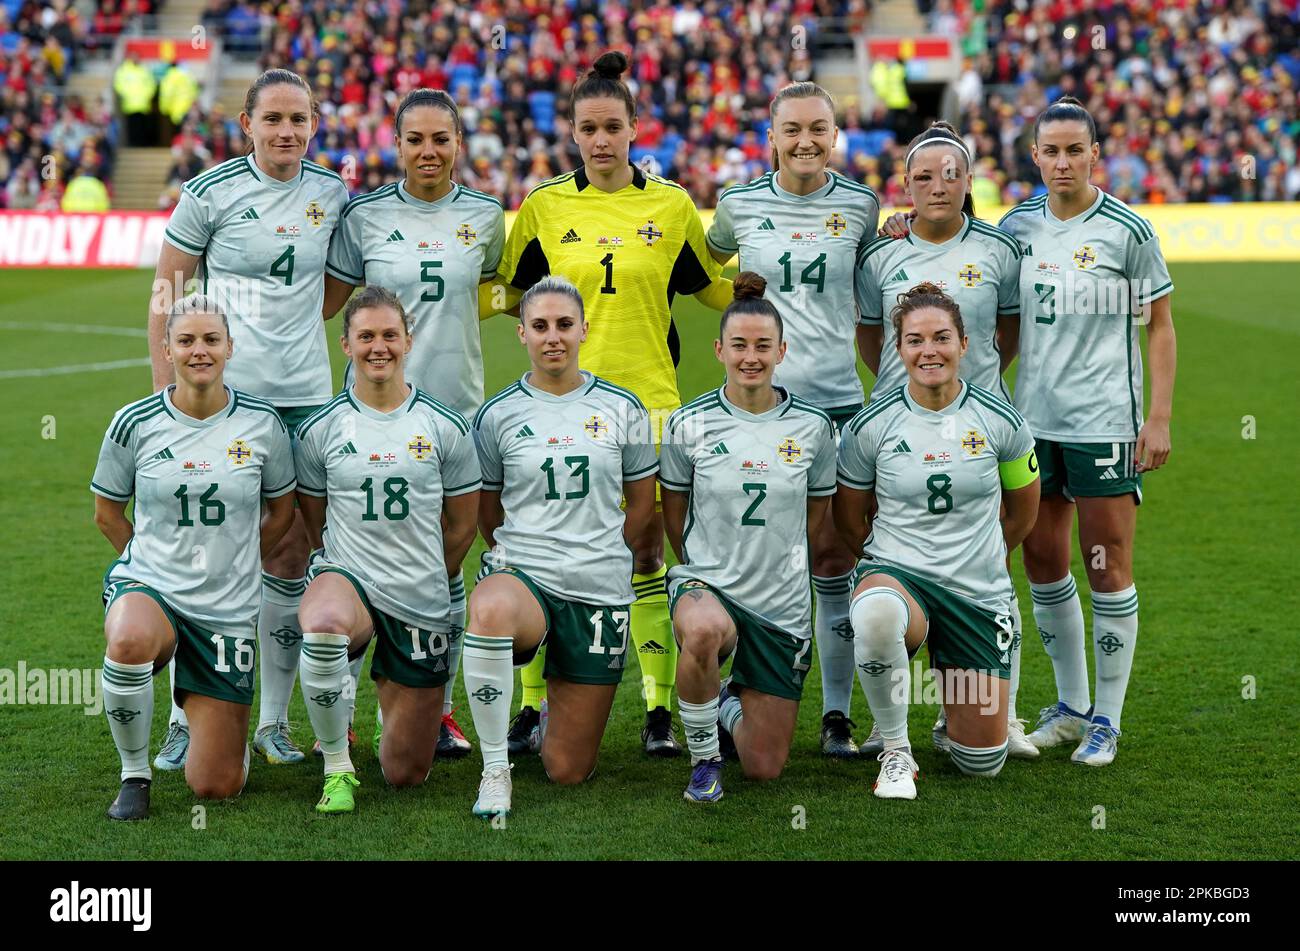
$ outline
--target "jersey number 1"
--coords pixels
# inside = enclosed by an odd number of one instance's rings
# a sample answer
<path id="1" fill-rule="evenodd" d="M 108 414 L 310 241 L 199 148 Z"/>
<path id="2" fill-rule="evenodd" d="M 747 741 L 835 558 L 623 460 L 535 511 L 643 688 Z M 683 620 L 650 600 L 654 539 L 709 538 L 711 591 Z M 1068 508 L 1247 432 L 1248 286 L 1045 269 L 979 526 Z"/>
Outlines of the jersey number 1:
<path id="1" fill-rule="evenodd" d="M 616 293 L 616 289 L 613 284 L 613 265 L 614 257 L 611 251 L 603 257 L 599 262 L 605 267 L 605 280 L 600 289 L 601 294 L 612 294 Z"/>

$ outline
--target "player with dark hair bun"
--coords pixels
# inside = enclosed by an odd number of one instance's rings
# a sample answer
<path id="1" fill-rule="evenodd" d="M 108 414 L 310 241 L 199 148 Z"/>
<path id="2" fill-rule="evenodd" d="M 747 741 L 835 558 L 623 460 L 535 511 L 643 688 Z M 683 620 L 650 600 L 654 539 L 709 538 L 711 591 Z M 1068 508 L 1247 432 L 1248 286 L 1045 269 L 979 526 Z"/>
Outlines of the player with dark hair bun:
<path id="1" fill-rule="evenodd" d="M 1037 510 L 1039 489 L 1033 438 L 1022 417 L 1004 399 L 961 376 L 960 367 L 969 345 L 958 303 L 934 283 L 922 283 L 900 294 L 891 313 L 895 347 L 908 381 L 877 397 L 846 426 L 839 448 L 839 485 L 834 504 L 835 527 L 860 556 L 850 611 L 858 676 L 882 738 L 881 769 L 873 790 L 878 797 L 915 799 L 917 770 L 906 728 L 911 689 L 910 657 L 926 641 L 941 678 L 947 722 L 947 749 L 958 768 L 970 775 L 996 776 L 1007 758 L 1007 689 L 1013 633 L 1010 608 L 1014 593 L 1005 558 L 1029 530 Z"/>
<path id="2" fill-rule="evenodd" d="M 773 373 L 787 351 L 778 310 L 763 297 L 766 281 L 754 272 L 742 272 L 735 281 L 735 301 L 724 311 L 714 355 L 726 367 L 726 383 L 674 412 L 665 428 L 659 461 L 666 531 L 680 563 L 667 572 L 672 621 L 681 652 L 678 664 L 679 704 L 692 762 L 692 775 L 684 796 L 689 801 L 712 802 L 722 798 L 723 747 L 733 743 L 746 777 L 765 780 L 779 777 L 788 757 L 805 676 L 811 665 L 812 625 L 807 552 L 834 493 L 835 432 L 828 414 L 772 382 Z M 718 668 L 734 653 L 730 679 L 720 685 Z"/>
<path id="3" fill-rule="evenodd" d="M 706 247 L 702 224 L 689 194 L 675 183 L 630 164 L 629 153 L 637 132 L 636 103 L 620 77 L 629 64 L 622 52 L 607 52 L 598 58 L 589 73 L 574 86 L 571 97 L 573 136 L 584 160 L 581 168 L 541 183 L 528 194 L 518 212 L 502 256 L 499 276 L 510 291 L 506 306 L 547 274 L 562 274 L 576 285 L 586 306 L 589 336 L 583 350 L 584 366 L 598 376 L 633 392 L 649 409 L 657 444 L 664 420 L 681 404 L 675 370 L 679 350 L 670 310 L 675 295 L 690 294 L 719 311 L 731 300 L 730 286 Z M 632 625 L 648 710 L 642 737 L 647 754 L 677 756 L 682 749 L 673 732 L 670 709 L 677 657 L 664 594 L 663 519 L 657 512 L 632 542 L 634 558 Z M 537 750 L 543 684 L 541 654 L 522 672 L 523 706 L 510 731 L 510 748 L 516 755 Z"/>
<path id="4" fill-rule="evenodd" d="M 455 165 L 463 139 L 458 104 L 443 90 L 418 88 L 405 95 L 396 112 L 395 137 L 404 177 L 348 203 L 327 260 L 325 312 L 333 315 L 357 286 L 368 283 L 390 288 L 400 299 L 412 323 L 412 349 L 406 368 L 407 379 L 437 400 L 472 419 L 484 400 L 483 365 L 478 309 L 479 287 L 495 277 L 505 233 L 503 208 L 498 200 L 454 181 Z M 451 581 L 453 612 L 449 659 L 450 683 L 454 686 L 461 654 L 465 611 L 465 580 L 460 572 Z M 438 747 L 440 757 L 461 757 L 472 749 L 453 716 L 452 687 L 445 691 Z M 383 719 L 377 716 L 374 746 L 379 747 Z M 352 662 L 354 679 L 364 658 Z"/>

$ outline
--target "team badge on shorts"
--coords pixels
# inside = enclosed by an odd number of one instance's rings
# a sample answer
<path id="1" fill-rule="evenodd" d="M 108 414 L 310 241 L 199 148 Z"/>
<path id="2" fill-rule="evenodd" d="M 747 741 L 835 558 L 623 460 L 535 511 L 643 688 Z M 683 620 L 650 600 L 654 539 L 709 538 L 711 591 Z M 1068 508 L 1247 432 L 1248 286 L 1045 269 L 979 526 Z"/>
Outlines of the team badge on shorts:
<path id="1" fill-rule="evenodd" d="M 601 439 L 603 435 L 609 431 L 609 425 L 599 416 L 593 415 L 584 423 L 584 429 L 593 439 Z"/>
<path id="2" fill-rule="evenodd" d="M 1086 270 L 1095 265 L 1097 261 L 1097 257 L 1091 245 L 1085 245 L 1074 251 L 1073 260 L 1078 269 L 1082 270 Z"/>
<path id="3" fill-rule="evenodd" d="M 987 444 L 986 438 L 976 430 L 967 431 L 961 443 L 962 446 L 970 456 L 978 456 L 985 448 Z"/>
<path id="4" fill-rule="evenodd" d="M 792 437 L 786 437 L 777 448 L 778 455 L 785 463 L 792 463 L 799 459 L 802 453 L 802 449 L 795 441 Z"/>
<path id="5" fill-rule="evenodd" d="M 241 439 L 235 439 L 227 448 L 227 456 L 230 461 L 236 465 L 241 466 L 250 460 L 253 454 L 247 443 Z"/>
<path id="6" fill-rule="evenodd" d="M 958 272 L 957 276 L 965 287 L 969 288 L 973 288 L 982 283 L 982 272 L 972 264 L 967 264 Z"/>
<path id="7" fill-rule="evenodd" d="M 407 446 L 408 451 L 412 457 L 418 461 L 424 461 L 432 452 L 433 448 L 430 442 L 422 435 L 417 434 L 412 437 Z"/>
<path id="8" fill-rule="evenodd" d="M 305 210 L 305 215 L 307 219 L 313 227 L 319 227 L 325 220 L 327 216 L 326 213 L 319 203 L 313 200 L 308 203 Z"/>
<path id="9" fill-rule="evenodd" d="M 477 237 L 476 231 L 467 223 L 460 225 L 456 232 L 456 236 L 461 243 L 467 247 L 473 244 Z"/>
<path id="10" fill-rule="evenodd" d="M 834 237 L 838 237 L 847 229 L 847 221 L 840 213 L 836 212 L 825 220 L 825 229 Z"/>
<path id="11" fill-rule="evenodd" d="M 644 240 L 647 246 L 651 246 L 658 240 L 663 237 L 663 232 L 656 227 L 652 219 L 647 221 L 646 225 L 637 230 L 637 235 Z"/>

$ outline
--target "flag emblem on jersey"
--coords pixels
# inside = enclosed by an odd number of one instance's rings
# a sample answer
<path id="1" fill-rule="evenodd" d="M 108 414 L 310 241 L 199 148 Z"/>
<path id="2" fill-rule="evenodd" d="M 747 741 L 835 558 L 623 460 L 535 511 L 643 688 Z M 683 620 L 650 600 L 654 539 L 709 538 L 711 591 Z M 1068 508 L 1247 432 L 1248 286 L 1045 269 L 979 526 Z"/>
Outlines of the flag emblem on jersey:
<path id="1" fill-rule="evenodd" d="M 809 231 L 796 231 L 791 233 L 790 242 L 809 244 L 817 242 L 819 236 L 817 232 Z"/>
<path id="2" fill-rule="evenodd" d="M 375 453 L 371 452 L 368 461 L 372 463 L 380 462 L 382 458 L 379 453 Z"/>
<path id="3" fill-rule="evenodd" d="M 747 459 L 742 462 L 741 469 L 742 472 L 759 472 L 766 471 L 769 467 L 769 463 L 764 460 L 755 461 Z"/>
<path id="4" fill-rule="evenodd" d="M 561 239 L 560 243 L 581 243 L 581 238 L 572 227 L 571 227 Z"/>
<path id="5" fill-rule="evenodd" d="M 907 281 L 908 279 L 905 269 L 901 268 L 900 270 L 892 276 L 889 280 L 890 283 Z"/>
<path id="6" fill-rule="evenodd" d="M 396 229 L 387 237 L 386 242 L 398 242 L 406 240 L 400 231 Z"/>
<path id="7" fill-rule="evenodd" d="M 240 215 L 240 220 L 259 220 L 260 217 L 254 208 L 251 206 Z"/>
<path id="8" fill-rule="evenodd" d="M 534 436 L 535 434 L 529 425 L 524 425 L 515 435 L 516 439 Z"/>
<path id="9" fill-rule="evenodd" d="M 326 213 L 319 203 L 313 200 L 307 204 L 305 212 L 306 217 L 313 227 L 319 227 L 325 220 L 327 216 Z"/>
<path id="10" fill-rule="evenodd" d="M 965 435 L 961 443 L 962 447 L 966 450 L 969 455 L 974 456 L 978 455 L 985 449 L 987 442 L 984 436 L 975 430 L 969 430 Z"/>
<path id="11" fill-rule="evenodd" d="M 464 246 L 471 246 L 477 237 L 476 231 L 467 223 L 460 225 L 456 232 L 456 236 Z"/>
<path id="12" fill-rule="evenodd" d="M 353 442 L 350 441 L 338 449 L 336 454 L 341 455 L 358 454 Z"/>
<path id="13" fill-rule="evenodd" d="M 777 451 L 783 462 L 792 463 L 801 456 L 802 450 L 792 437 L 786 437 L 778 447 Z"/>
<path id="14" fill-rule="evenodd" d="M 286 226 L 282 225 L 277 227 L 275 232 L 277 237 L 289 239 L 296 238 L 301 236 L 301 228 L 297 225 Z"/>
<path id="15" fill-rule="evenodd" d="M 559 439 L 553 436 L 547 438 L 547 446 L 559 446 Z"/>
<path id="16" fill-rule="evenodd" d="M 967 288 L 973 288 L 982 282 L 982 272 L 972 264 L 967 264 L 958 272 L 957 276 Z"/>
<path id="17" fill-rule="evenodd" d="M 612 237 L 600 236 L 597 241 L 597 245 L 602 247 L 609 246 L 618 247 L 623 245 L 623 238 L 616 236 Z"/>
<path id="18" fill-rule="evenodd" d="M 729 451 L 725 445 L 725 443 L 720 442 L 712 449 L 710 454 L 715 454 L 719 455 L 724 454 L 729 454 Z"/>
<path id="19" fill-rule="evenodd" d="M 758 225 L 757 230 L 770 231 L 776 230 L 770 218 L 764 218 L 762 222 Z"/>
<path id="20" fill-rule="evenodd" d="M 1053 274 L 1060 273 L 1061 267 L 1059 264 L 1043 261 L 1039 261 L 1036 269 L 1040 272 L 1045 272 Z"/>
<path id="21" fill-rule="evenodd" d="M 584 430 L 588 432 L 593 438 L 599 439 L 609 431 L 609 426 L 601 417 L 594 415 L 588 419 L 584 425 Z"/>
<path id="22" fill-rule="evenodd" d="M 150 458 L 156 460 L 167 460 L 175 458 L 169 448 L 165 448 Z"/>
<path id="23" fill-rule="evenodd" d="M 1097 257 L 1091 245 L 1085 245 L 1074 251 L 1073 260 L 1078 269 L 1085 271 L 1097 263 Z"/>
<path id="24" fill-rule="evenodd" d="M 252 453 L 247 443 L 241 439 L 235 439 L 227 448 L 227 457 L 236 465 L 242 466 L 252 458 Z"/>
<path id="25" fill-rule="evenodd" d="M 647 246 L 651 246 L 658 240 L 663 237 L 663 232 L 654 226 L 653 219 L 647 221 L 646 225 L 637 230 L 637 235 L 643 239 Z"/>
<path id="26" fill-rule="evenodd" d="M 391 452 L 387 452 L 382 455 L 385 462 L 392 463 L 396 461 L 396 454 Z"/>
<path id="27" fill-rule="evenodd" d="M 905 440 L 901 440 L 892 451 L 895 453 L 910 453 L 911 451 Z M 927 454 L 927 459 L 933 458 L 932 454 Z"/>
<path id="28" fill-rule="evenodd" d="M 571 435 L 566 435 L 561 438 L 561 443 L 565 446 L 569 446 L 573 444 L 575 440 Z"/>
<path id="29" fill-rule="evenodd" d="M 427 458 L 432 452 L 433 448 L 430 442 L 422 435 L 417 434 L 412 437 L 408 444 L 407 448 L 412 457 L 418 461 L 422 461 Z"/>
<path id="30" fill-rule="evenodd" d="M 836 212 L 825 220 L 825 226 L 832 236 L 837 237 L 847 229 L 847 221 L 840 213 Z"/>

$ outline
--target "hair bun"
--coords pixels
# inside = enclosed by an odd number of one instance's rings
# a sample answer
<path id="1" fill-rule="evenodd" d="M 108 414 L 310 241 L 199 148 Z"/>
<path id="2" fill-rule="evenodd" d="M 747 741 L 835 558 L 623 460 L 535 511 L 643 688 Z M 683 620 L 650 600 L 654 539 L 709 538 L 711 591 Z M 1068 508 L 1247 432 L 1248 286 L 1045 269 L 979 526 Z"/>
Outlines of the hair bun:
<path id="1" fill-rule="evenodd" d="M 738 301 L 763 299 L 767 284 L 766 279 L 757 273 L 750 271 L 744 271 L 737 275 L 733 283 L 733 300 Z"/>
<path id="2" fill-rule="evenodd" d="M 619 79 L 628 68 L 629 62 L 625 54 L 619 51 L 608 51 L 600 56 L 594 63 L 591 71 L 591 75 L 609 79 Z"/>
<path id="3" fill-rule="evenodd" d="M 946 296 L 944 291 L 936 284 L 929 282 L 923 282 L 914 286 L 900 295 L 901 300 L 911 299 L 917 297 L 933 295 L 941 295 Z"/>
<path id="4" fill-rule="evenodd" d="M 1062 95 L 1052 105 L 1075 105 L 1083 108 L 1083 103 L 1077 98 L 1070 95 Z"/>

